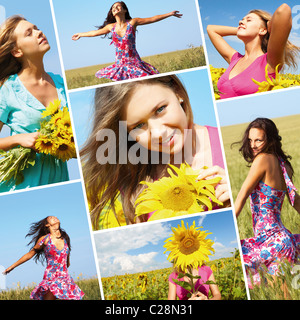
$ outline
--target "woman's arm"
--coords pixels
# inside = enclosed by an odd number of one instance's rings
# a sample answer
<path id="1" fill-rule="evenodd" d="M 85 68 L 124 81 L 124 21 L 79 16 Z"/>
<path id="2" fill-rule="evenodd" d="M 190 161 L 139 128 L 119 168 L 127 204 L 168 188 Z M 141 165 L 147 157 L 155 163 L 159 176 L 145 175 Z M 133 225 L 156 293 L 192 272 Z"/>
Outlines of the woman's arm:
<path id="1" fill-rule="evenodd" d="M 268 31 L 270 35 L 269 38 L 267 52 L 268 52 L 267 59 L 269 66 L 274 70 L 278 64 L 283 64 L 284 60 L 285 47 L 292 27 L 292 22 L 291 9 L 288 5 L 284 3 L 275 11 L 271 19 L 268 24 Z M 271 72 L 272 70 L 268 70 Z"/>
<path id="2" fill-rule="evenodd" d="M 176 300 L 176 285 L 173 283 L 169 281 L 169 285 L 168 300 Z"/>
<path id="3" fill-rule="evenodd" d="M 244 205 L 247 199 L 256 186 L 260 180 L 262 180 L 267 170 L 269 163 L 268 159 L 269 159 L 267 155 L 263 154 L 259 154 L 254 160 L 250 169 L 248 175 L 243 184 L 238 194 L 234 205 L 235 209 L 236 216 L 238 217 L 243 208 Z"/>
<path id="4" fill-rule="evenodd" d="M 211 291 L 212 296 L 213 297 L 208 300 L 221 300 L 221 294 L 220 292 L 217 284 L 210 284 L 209 287 Z M 208 280 L 214 282 L 216 282 L 215 278 L 213 273 L 212 273 Z"/>
<path id="5" fill-rule="evenodd" d="M 3 274 L 7 274 L 20 265 L 24 263 L 32 258 L 33 258 L 36 253 L 37 250 L 41 250 L 41 249 L 44 244 L 39 244 L 44 238 L 46 236 L 44 236 L 39 239 L 34 247 L 29 252 L 24 255 L 16 262 L 6 269 L 3 273 Z"/>
<path id="6" fill-rule="evenodd" d="M 183 15 L 178 12 L 180 11 L 172 11 L 172 12 L 147 18 L 133 18 L 130 23 L 135 27 L 139 25 L 142 25 L 154 23 L 165 19 L 169 17 L 174 16 L 178 18 L 181 18 L 182 16 Z"/>
<path id="7" fill-rule="evenodd" d="M 207 32 L 212 43 L 216 49 L 220 54 L 227 62 L 228 63 L 230 63 L 232 57 L 236 50 L 231 47 L 224 39 L 223 37 L 232 35 L 236 36 L 237 32 L 237 27 L 222 26 L 216 25 L 208 25 L 207 28 Z"/>
<path id="8" fill-rule="evenodd" d="M 7 151 L 14 147 L 19 146 L 19 145 L 24 147 L 34 149 L 36 140 L 38 137 L 40 133 L 38 132 L 33 132 L 35 133 L 22 134 L 18 134 L 3 138 L 0 138 L 0 149 L 3 150 Z"/>
<path id="9" fill-rule="evenodd" d="M 82 37 L 92 37 L 104 35 L 110 33 L 113 26 L 113 24 L 109 24 L 104 27 L 100 29 L 96 30 L 89 31 L 87 32 L 77 33 L 72 36 L 72 40 L 78 40 Z"/>

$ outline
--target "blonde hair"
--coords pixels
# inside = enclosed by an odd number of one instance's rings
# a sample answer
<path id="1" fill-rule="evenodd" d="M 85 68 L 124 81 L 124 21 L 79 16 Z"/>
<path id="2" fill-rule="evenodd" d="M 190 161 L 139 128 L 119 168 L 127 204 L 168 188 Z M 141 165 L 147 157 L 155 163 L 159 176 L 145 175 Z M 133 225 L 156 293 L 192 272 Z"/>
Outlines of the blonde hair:
<path id="1" fill-rule="evenodd" d="M 288 40 L 286 44 L 285 49 L 284 64 L 285 64 L 290 67 L 296 68 L 297 66 L 297 61 L 296 57 L 299 53 L 300 51 L 300 47 L 297 46 L 293 44 Z M 266 29 L 267 27 L 267 23 L 272 19 L 272 15 L 266 11 L 257 9 L 256 9 L 249 11 L 249 14 L 252 13 L 256 14 L 264 23 Z M 267 53 L 267 50 L 269 38 L 270 35 L 268 31 L 262 38 L 261 48 L 264 53 Z"/>
<path id="2" fill-rule="evenodd" d="M 161 172 L 157 172 L 158 165 L 150 164 L 151 150 L 146 150 L 148 157 L 147 164 L 139 163 L 134 165 L 128 161 L 128 150 L 137 142 L 129 140 L 127 129 L 120 132 L 119 121 L 122 121 L 122 116 L 124 108 L 127 104 L 133 93 L 140 85 L 161 85 L 171 89 L 177 95 L 183 99 L 182 106 L 186 114 L 188 121 L 188 127 L 192 129 L 193 123 L 193 116 L 187 92 L 178 78 L 174 75 L 169 76 L 155 77 L 149 79 L 114 85 L 96 89 L 94 101 L 94 119 L 91 133 L 80 153 L 81 157 L 83 172 L 91 214 L 91 218 L 94 229 L 98 229 L 100 215 L 105 206 L 109 206 L 115 214 L 115 207 L 114 203 L 120 190 L 123 209 L 127 224 L 135 223 L 135 214 L 134 203 L 137 196 L 144 187 L 139 184 L 143 180 L 152 181 L 158 178 Z M 115 144 L 116 150 L 113 156 L 117 159 L 117 163 L 113 164 L 109 163 L 99 164 L 96 159 L 96 154 L 99 147 L 105 142 L 101 141 L 97 141 L 97 134 L 104 129 L 111 129 L 115 133 L 116 139 Z M 127 160 L 125 164 L 118 162 L 120 154 L 125 155 Z M 147 217 L 142 217 L 140 221 L 146 221 Z M 126 141 L 126 143 L 122 143 L 119 139 Z M 166 164 L 163 171 L 166 170 Z"/>
<path id="3" fill-rule="evenodd" d="M 14 15 L 5 20 L 5 22 L 1 25 L 0 30 L 0 88 L 10 75 L 18 73 L 22 67 L 21 63 L 13 56 L 11 52 L 15 47 L 16 43 L 14 35 L 14 32 L 19 22 L 26 19 L 19 15 Z"/>

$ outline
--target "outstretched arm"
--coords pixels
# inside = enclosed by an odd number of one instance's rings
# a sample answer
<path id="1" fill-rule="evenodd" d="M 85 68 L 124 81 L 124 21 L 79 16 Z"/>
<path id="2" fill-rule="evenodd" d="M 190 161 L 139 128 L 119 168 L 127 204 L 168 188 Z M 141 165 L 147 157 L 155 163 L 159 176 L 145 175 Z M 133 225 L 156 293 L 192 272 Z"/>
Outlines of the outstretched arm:
<path id="1" fill-rule="evenodd" d="M 258 183 L 264 176 L 266 172 L 268 165 L 266 156 L 263 154 L 259 154 L 254 160 L 250 169 L 248 175 L 243 184 L 238 194 L 234 205 L 235 209 L 236 216 L 238 217 L 244 206 L 247 199 Z"/>
<path id="2" fill-rule="evenodd" d="M 103 35 L 108 34 L 111 30 L 113 26 L 113 24 L 109 24 L 104 27 L 100 29 L 96 30 L 89 31 L 87 32 L 77 33 L 72 36 L 72 40 L 78 40 L 82 37 L 94 37 Z"/>
<path id="3" fill-rule="evenodd" d="M 33 258 L 36 253 L 36 250 L 40 250 L 43 245 L 39 245 L 40 241 L 42 241 L 43 237 L 41 237 L 37 242 L 37 243 L 29 252 L 24 255 L 16 262 L 6 269 L 3 273 L 3 274 L 7 274 L 20 265 L 26 262 L 32 258 Z"/>
<path id="4" fill-rule="evenodd" d="M 268 31 L 270 35 L 268 44 L 267 53 L 268 51 L 267 59 L 269 66 L 274 70 L 278 64 L 283 64 L 284 60 L 285 48 L 292 26 L 291 8 L 286 4 L 282 4 L 274 13 L 271 19 L 268 24 Z"/>
<path id="5" fill-rule="evenodd" d="M 208 25 L 207 28 L 207 32 L 212 43 L 216 49 L 220 54 L 227 62 L 228 63 L 230 63 L 232 57 L 236 50 L 231 47 L 225 40 L 223 37 L 232 35 L 236 36 L 237 32 L 237 27 L 222 26 L 216 25 Z"/>
<path id="6" fill-rule="evenodd" d="M 131 24 L 135 27 L 139 25 L 142 25 L 154 23 L 165 19 L 172 16 L 179 18 L 183 17 L 181 16 L 183 15 L 178 12 L 180 11 L 172 11 L 172 12 L 147 18 L 134 18 L 131 20 Z"/>

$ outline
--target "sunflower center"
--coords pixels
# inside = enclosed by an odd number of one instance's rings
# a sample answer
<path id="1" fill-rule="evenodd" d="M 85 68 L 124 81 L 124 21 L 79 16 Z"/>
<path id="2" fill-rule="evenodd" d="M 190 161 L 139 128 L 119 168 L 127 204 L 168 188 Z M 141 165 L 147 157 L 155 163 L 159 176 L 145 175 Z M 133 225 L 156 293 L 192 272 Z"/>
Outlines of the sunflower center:
<path id="1" fill-rule="evenodd" d="M 188 185 L 183 184 L 181 185 L 177 185 L 170 188 L 162 193 L 160 197 L 161 197 L 161 202 L 165 209 L 168 209 L 176 211 L 187 211 L 193 203 L 194 199 L 188 186 Z"/>
<path id="2" fill-rule="evenodd" d="M 199 249 L 200 245 L 199 241 L 193 237 L 191 236 L 187 236 L 180 242 L 179 249 L 183 254 L 187 255 L 191 254 Z"/>
<path id="3" fill-rule="evenodd" d="M 68 145 L 64 144 L 62 144 L 59 146 L 59 150 L 62 151 L 66 151 L 68 149 Z"/>
<path id="4" fill-rule="evenodd" d="M 43 145 L 46 147 L 50 147 L 54 144 L 50 141 L 48 142 L 43 142 Z"/>

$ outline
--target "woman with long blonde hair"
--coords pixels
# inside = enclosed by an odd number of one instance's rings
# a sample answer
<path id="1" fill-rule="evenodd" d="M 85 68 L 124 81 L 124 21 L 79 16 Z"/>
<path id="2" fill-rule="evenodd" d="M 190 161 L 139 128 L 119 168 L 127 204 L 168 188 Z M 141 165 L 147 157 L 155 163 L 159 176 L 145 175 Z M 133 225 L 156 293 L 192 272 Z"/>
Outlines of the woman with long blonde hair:
<path id="1" fill-rule="evenodd" d="M 265 68 L 267 68 L 268 77 L 275 78 L 276 67 L 280 70 L 286 65 L 289 67 L 296 67 L 297 63 L 296 56 L 299 52 L 299 48 L 291 43 L 288 39 L 292 26 L 291 8 L 286 4 L 282 4 L 272 15 L 262 10 L 251 10 L 244 18 L 239 21 L 239 26 L 235 27 L 212 25 L 207 25 L 207 31 L 211 41 L 216 49 L 229 65 L 226 71 L 220 78 L 218 82 L 218 87 L 221 99 L 235 97 L 248 94 L 257 93 L 258 86 L 252 79 L 259 82 L 266 81 Z M 236 36 L 245 43 L 245 54 L 243 55 L 230 46 L 223 38 L 227 36 Z"/>
<path id="2" fill-rule="evenodd" d="M 36 26 L 21 16 L 17 15 L 8 18 L 0 27 L 0 131 L 5 124 L 11 129 L 11 135 L 0 139 L 0 149 L 7 151 L 18 146 L 34 149 L 36 140 L 38 138 L 42 113 L 50 103 L 58 98 L 63 106 L 67 105 L 67 101 L 64 88 L 64 84 L 61 76 L 46 72 L 44 68 L 43 59 L 45 54 L 50 50 L 50 46 L 46 37 L 42 31 Z M 24 178 L 23 182 L 17 184 L 14 180 L 0 183 L 0 192 L 26 188 L 52 183 L 69 180 L 67 164 L 49 155 L 41 154 L 36 154 L 35 165 L 24 169 Z"/>
<path id="3" fill-rule="evenodd" d="M 193 169 L 200 169 L 205 166 L 209 168 L 202 173 L 202 179 L 214 175 L 221 176 L 222 180 L 216 189 L 216 196 L 222 202 L 226 204 L 229 200 L 228 188 L 220 146 L 217 128 L 194 124 L 192 111 L 188 95 L 183 85 L 176 75 L 166 76 L 115 85 L 96 89 L 92 131 L 81 152 L 81 157 L 84 177 L 93 225 L 95 229 L 104 227 L 98 225 L 105 208 L 111 207 L 116 216 L 115 203 L 118 196 L 120 196 L 126 224 L 148 221 L 148 215 L 135 217 L 135 201 L 145 186 L 139 183 L 143 181 L 155 181 L 168 175 L 167 170 L 169 162 L 178 165 L 183 162 L 187 162 Z M 112 132 L 112 138 L 108 137 Z"/>

